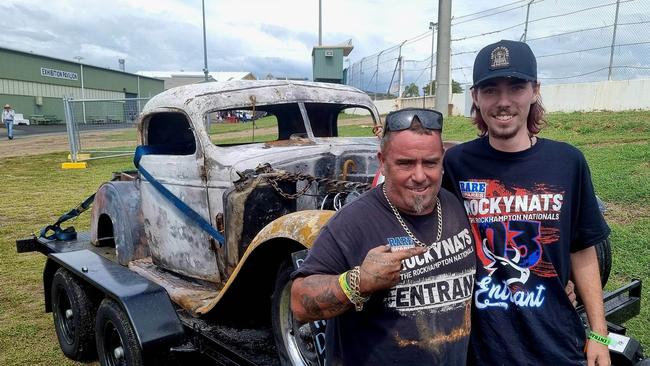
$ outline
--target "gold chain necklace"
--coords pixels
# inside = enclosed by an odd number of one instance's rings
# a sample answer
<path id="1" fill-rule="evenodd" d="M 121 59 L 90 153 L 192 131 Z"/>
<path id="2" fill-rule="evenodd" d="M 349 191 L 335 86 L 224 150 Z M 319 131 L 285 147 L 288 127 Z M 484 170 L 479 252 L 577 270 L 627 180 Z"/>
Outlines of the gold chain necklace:
<path id="1" fill-rule="evenodd" d="M 382 186 L 382 191 L 384 196 L 392 210 L 396 218 L 407 234 L 413 241 L 417 246 L 426 247 L 429 249 L 437 242 L 440 242 L 442 234 L 442 211 L 439 197 L 436 200 L 436 206 L 435 210 L 437 211 L 437 232 L 436 241 L 427 246 L 427 245 L 415 237 L 408 227 L 399 213 L 388 197 L 386 192 L 385 183 Z"/>

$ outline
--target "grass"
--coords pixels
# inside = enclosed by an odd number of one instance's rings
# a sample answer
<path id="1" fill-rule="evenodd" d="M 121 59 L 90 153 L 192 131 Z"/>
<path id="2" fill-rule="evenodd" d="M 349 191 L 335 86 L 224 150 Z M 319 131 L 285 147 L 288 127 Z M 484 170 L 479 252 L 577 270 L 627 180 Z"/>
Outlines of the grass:
<path id="1" fill-rule="evenodd" d="M 77 364 L 66 359 L 59 350 L 53 327 L 51 314 L 44 314 L 42 273 L 45 257 L 38 253 L 16 254 L 15 239 L 25 237 L 50 223 L 95 191 L 100 184 L 110 178 L 111 172 L 132 168 L 131 157 L 91 161 L 87 170 L 62 170 L 58 167 L 67 154 L 59 153 L 13 158 L 0 158 L 1 186 L 0 193 L 0 312 L 0 365 L 72 365 Z M 650 112 L 588 113 L 550 114 L 548 127 L 543 131 L 542 136 L 566 141 L 575 145 L 583 151 L 589 162 L 596 191 L 608 206 L 606 217 L 612 229 L 613 269 L 607 288 L 612 289 L 634 278 L 640 278 L 645 281 L 641 314 L 626 324 L 630 333 L 648 348 L 650 344 L 650 270 L 650 131 Z M 452 117 L 445 121 L 444 138 L 448 140 L 467 140 L 476 136 L 475 130 L 466 118 Z M 341 126 L 338 132 L 343 136 L 371 136 L 371 128 L 359 125 Z M 249 123 L 213 126 L 217 135 L 249 128 Z M 89 215 L 85 213 L 72 224 L 80 231 L 87 230 Z M 246 141 L 246 137 L 227 137 L 218 143 L 230 143 Z M 266 133 L 255 137 L 262 139 L 274 137 Z M 119 132 L 123 140 L 128 140 L 124 132 Z M 272 127 L 274 121 L 262 122 Z"/>

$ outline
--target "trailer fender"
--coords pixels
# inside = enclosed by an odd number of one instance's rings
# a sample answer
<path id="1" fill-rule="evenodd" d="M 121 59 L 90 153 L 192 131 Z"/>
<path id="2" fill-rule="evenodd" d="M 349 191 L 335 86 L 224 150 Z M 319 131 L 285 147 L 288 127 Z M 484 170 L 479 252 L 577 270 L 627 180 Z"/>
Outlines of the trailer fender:
<path id="1" fill-rule="evenodd" d="M 151 354 L 156 350 L 178 344 L 184 338 L 184 330 L 170 299 L 164 288 L 126 268 L 91 251 L 85 250 L 49 254 L 44 276 L 59 267 L 65 268 L 82 281 L 113 299 L 121 306 L 133 326 L 139 343 L 144 355 Z M 51 287 L 51 281 L 44 281 L 46 294 L 50 293 L 48 282 Z"/>

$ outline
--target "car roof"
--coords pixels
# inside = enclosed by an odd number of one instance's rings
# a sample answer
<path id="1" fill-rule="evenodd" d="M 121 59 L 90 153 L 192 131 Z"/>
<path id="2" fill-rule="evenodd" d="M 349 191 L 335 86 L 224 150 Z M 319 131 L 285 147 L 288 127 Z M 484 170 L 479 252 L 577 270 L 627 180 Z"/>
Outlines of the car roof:
<path id="1" fill-rule="evenodd" d="M 214 82 L 208 82 L 181 86 L 167 90 L 151 98 L 142 112 L 146 113 L 159 108 L 176 108 L 184 110 L 189 113 L 240 108 L 249 108 L 253 105 L 258 106 L 299 102 L 312 103 L 328 103 L 363 106 L 372 111 L 377 111 L 368 95 L 357 89 L 346 85 L 303 81 L 275 80 L 236 80 L 238 81 Z"/>

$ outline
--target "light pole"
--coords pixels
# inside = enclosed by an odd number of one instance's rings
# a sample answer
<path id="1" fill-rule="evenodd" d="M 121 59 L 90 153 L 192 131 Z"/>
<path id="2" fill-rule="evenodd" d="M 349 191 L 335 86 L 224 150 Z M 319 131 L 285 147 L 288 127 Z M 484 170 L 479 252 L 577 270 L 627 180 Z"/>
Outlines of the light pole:
<path id="1" fill-rule="evenodd" d="M 448 111 L 450 95 L 450 54 L 451 32 L 451 0 L 439 0 L 437 33 L 438 43 L 436 58 L 436 88 L 435 109 L 442 113 L 445 117 L 449 114 Z"/>
<path id="2" fill-rule="evenodd" d="M 319 32 L 318 45 L 321 46 L 322 46 L 322 0 L 319 0 Z"/>
<path id="3" fill-rule="evenodd" d="M 429 22 L 429 29 L 430 29 L 432 33 L 431 38 L 432 36 L 431 47 L 430 69 L 429 93 L 429 97 L 433 95 L 433 62 L 435 39 L 435 29 L 437 25 L 437 23 L 431 22 Z M 424 101 L 423 103 L 423 108 L 424 106 Z"/>
<path id="4" fill-rule="evenodd" d="M 204 57 L 204 70 L 203 68 L 205 80 L 207 83 L 208 79 L 208 74 L 207 55 L 206 36 L 205 15 L 205 9 L 204 0 L 202 0 L 202 7 L 203 27 L 203 37 Z"/>
<path id="5" fill-rule="evenodd" d="M 72 57 L 79 63 L 80 69 L 81 90 L 82 98 L 82 108 L 83 120 L 84 124 L 86 124 L 86 120 L 85 101 L 85 94 L 84 83 L 83 66 L 80 61 L 84 58 L 80 56 L 74 56 L 76 57 Z"/>

